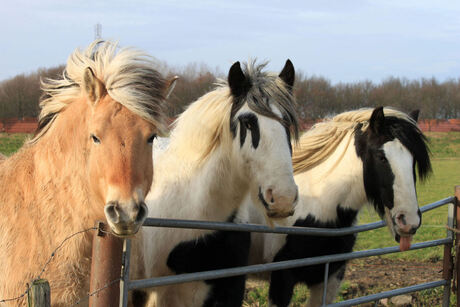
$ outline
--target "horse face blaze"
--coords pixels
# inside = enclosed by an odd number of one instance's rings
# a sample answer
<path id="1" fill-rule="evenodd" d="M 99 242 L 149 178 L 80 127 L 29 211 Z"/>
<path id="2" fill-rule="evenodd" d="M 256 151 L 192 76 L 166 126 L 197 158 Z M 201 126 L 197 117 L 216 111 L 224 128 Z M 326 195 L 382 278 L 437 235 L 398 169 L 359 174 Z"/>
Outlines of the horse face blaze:
<path id="1" fill-rule="evenodd" d="M 108 223 L 115 234 L 121 236 L 135 235 L 147 216 L 147 207 L 143 201 L 151 186 L 153 174 L 152 149 L 152 139 L 155 129 L 153 125 L 133 114 L 126 108 L 111 99 L 104 99 L 96 105 L 90 124 L 90 134 L 88 140 L 91 144 L 89 154 L 91 188 L 94 196 L 98 203 L 104 204 L 104 212 Z M 115 107 L 107 106 L 113 104 L 119 104 Z"/>
<path id="2" fill-rule="evenodd" d="M 414 234 L 421 224 L 421 217 L 416 194 L 414 174 L 414 160 L 412 154 L 397 140 L 383 144 L 383 149 L 388 160 L 388 162 L 394 175 L 394 180 L 392 188 L 393 192 L 393 207 L 388 210 L 397 240 L 410 237 Z"/>
<path id="3" fill-rule="evenodd" d="M 238 130 L 239 136 L 234 138 L 238 145 L 234 148 L 238 148 L 243 159 L 244 169 L 248 171 L 251 179 L 251 196 L 254 202 L 263 205 L 269 218 L 282 218 L 293 215 L 298 196 L 298 191 L 297 186 L 294 182 L 290 148 L 290 141 L 286 130 L 279 121 L 261 115 L 257 115 L 244 106 L 236 116 L 239 122 L 239 126 Z"/>

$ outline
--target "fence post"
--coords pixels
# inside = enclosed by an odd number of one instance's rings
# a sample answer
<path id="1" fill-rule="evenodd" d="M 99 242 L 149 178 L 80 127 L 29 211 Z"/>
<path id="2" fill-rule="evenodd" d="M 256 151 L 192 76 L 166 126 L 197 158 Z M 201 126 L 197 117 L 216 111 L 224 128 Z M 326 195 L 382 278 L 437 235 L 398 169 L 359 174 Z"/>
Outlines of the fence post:
<path id="1" fill-rule="evenodd" d="M 39 280 L 34 280 L 30 289 L 28 293 L 28 307 L 50 307 L 50 287 L 48 281 L 44 279 L 37 279 Z"/>
<path id="2" fill-rule="evenodd" d="M 120 293 L 119 286 L 119 282 L 114 282 L 115 280 L 119 280 L 121 267 L 123 240 L 108 233 L 109 230 L 103 222 L 97 222 L 98 231 L 94 235 L 93 239 L 91 272 L 90 283 L 90 293 L 94 293 L 99 289 L 105 288 L 89 297 L 89 306 L 93 307 L 104 306 L 118 306 Z"/>
<path id="3" fill-rule="evenodd" d="M 457 307 L 460 307 L 460 282 L 459 284 L 460 276 L 460 269 L 459 271 L 460 265 L 460 233 L 456 231 L 455 240 L 455 255 L 456 259 L 455 263 L 455 267 L 457 294 L 456 292 L 457 298 Z M 456 185 L 458 186 L 455 186 L 455 209 L 456 215 L 455 228 L 460 231 L 460 207 L 459 209 L 460 203 L 460 185 Z"/>

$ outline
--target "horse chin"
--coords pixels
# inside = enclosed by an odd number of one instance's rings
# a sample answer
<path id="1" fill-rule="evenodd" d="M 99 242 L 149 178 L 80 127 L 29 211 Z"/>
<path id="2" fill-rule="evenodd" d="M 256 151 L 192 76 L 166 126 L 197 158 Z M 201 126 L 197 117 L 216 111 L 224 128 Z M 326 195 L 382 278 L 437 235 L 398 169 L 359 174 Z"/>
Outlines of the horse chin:
<path id="1" fill-rule="evenodd" d="M 267 216 L 270 218 L 275 219 L 279 219 L 286 218 L 293 215 L 295 211 L 293 210 L 287 212 L 283 212 L 267 210 Z"/>
<path id="2" fill-rule="evenodd" d="M 135 236 L 139 230 L 140 229 L 140 225 L 132 225 L 128 226 L 120 225 L 112 225 L 111 223 L 110 227 L 113 234 L 118 237 L 123 238 L 131 238 Z"/>

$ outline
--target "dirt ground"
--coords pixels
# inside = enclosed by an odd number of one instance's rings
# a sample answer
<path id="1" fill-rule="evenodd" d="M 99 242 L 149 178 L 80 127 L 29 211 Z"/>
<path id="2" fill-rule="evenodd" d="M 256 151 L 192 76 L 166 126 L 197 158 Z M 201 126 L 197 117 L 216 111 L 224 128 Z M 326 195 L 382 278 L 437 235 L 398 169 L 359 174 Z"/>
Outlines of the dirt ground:
<path id="1" fill-rule="evenodd" d="M 405 261 L 385 258 L 372 257 L 363 259 L 355 260 L 349 263 L 345 276 L 345 280 L 349 281 L 349 286 L 346 290 L 342 290 L 342 296 L 346 299 L 390 290 L 442 279 L 442 261 L 430 262 Z M 442 301 L 442 289 L 428 291 L 409 294 L 412 298 L 413 306 L 440 306 Z"/>
<path id="2" fill-rule="evenodd" d="M 442 278 L 442 261 L 424 262 L 408 261 L 375 257 L 370 258 L 356 259 L 348 263 L 344 281 L 346 286 L 339 294 L 345 299 L 349 299 L 404 287 L 437 280 Z M 437 288 L 435 289 L 409 294 L 412 298 L 412 304 L 407 306 L 441 306 L 443 289 Z M 264 284 L 259 281 L 249 280 L 248 285 L 249 289 L 262 286 Z M 306 303 L 295 303 L 294 306 L 306 306 Z M 364 304 L 359 306 L 376 306 L 373 302 L 372 304 Z M 377 306 L 386 306 L 380 302 Z M 247 306 L 257 306 L 251 304 Z"/>

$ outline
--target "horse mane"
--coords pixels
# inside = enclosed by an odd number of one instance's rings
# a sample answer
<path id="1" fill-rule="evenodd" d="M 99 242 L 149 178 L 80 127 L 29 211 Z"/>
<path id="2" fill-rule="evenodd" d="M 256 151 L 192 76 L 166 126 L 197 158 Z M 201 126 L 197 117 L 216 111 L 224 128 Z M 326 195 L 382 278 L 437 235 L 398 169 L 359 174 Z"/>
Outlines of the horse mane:
<path id="1" fill-rule="evenodd" d="M 41 111 L 39 117 L 38 127 L 34 137 L 29 143 L 34 143 L 43 136 L 60 113 L 71 103 L 81 96 L 83 85 L 84 70 L 89 67 L 103 84 L 111 97 L 137 115 L 153 124 L 162 132 L 165 128 L 164 95 L 167 84 L 158 71 L 153 68 L 159 65 L 155 59 L 143 52 L 132 48 L 119 48 L 118 43 L 109 41 L 96 40 L 83 51 L 76 49 L 69 57 L 61 79 L 49 79 L 41 80 L 41 87 L 43 91 L 40 104 Z"/>
<path id="2" fill-rule="evenodd" d="M 348 136 L 350 142 L 356 128 L 364 131 L 368 128 L 371 115 L 374 109 L 372 108 L 364 108 L 356 110 L 342 113 L 330 119 L 316 124 L 308 131 L 301 136 L 298 145 L 293 148 L 293 168 L 295 174 L 305 172 L 321 163 L 331 155 L 342 141 Z M 407 114 L 392 108 L 386 107 L 384 113 L 386 122 L 392 126 L 391 131 L 394 137 L 398 138 L 408 149 L 414 156 L 419 168 L 419 174 L 423 179 L 431 168 L 429 165 L 429 158 L 426 138 L 421 132 L 417 126 L 416 122 Z M 401 126 L 412 131 L 409 133 L 416 139 L 408 140 L 404 135 L 401 129 L 397 129 L 393 126 Z M 423 154 L 424 150 L 428 154 Z M 410 141 L 415 144 L 409 144 Z"/>
<path id="3" fill-rule="evenodd" d="M 243 72 L 250 81 L 251 85 L 244 99 L 237 100 L 232 96 L 227 80 L 218 79 L 214 90 L 204 95 L 190 105 L 173 123 L 174 128 L 171 134 L 171 142 L 168 150 L 173 150 L 184 159 L 193 159 L 199 162 L 204 162 L 222 143 L 231 144 L 228 140 L 232 139 L 231 128 L 235 114 L 246 102 L 250 109 L 259 114 L 275 119 L 292 131 L 297 140 L 298 134 L 298 125 L 293 96 L 283 81 L 274 73 L 261 71 L 268 63 L 256 64 L 254 59 L 247 63 L 243 63 Z M 282 117 L 272 111 L 271 104 L 280 110 Z"/>

